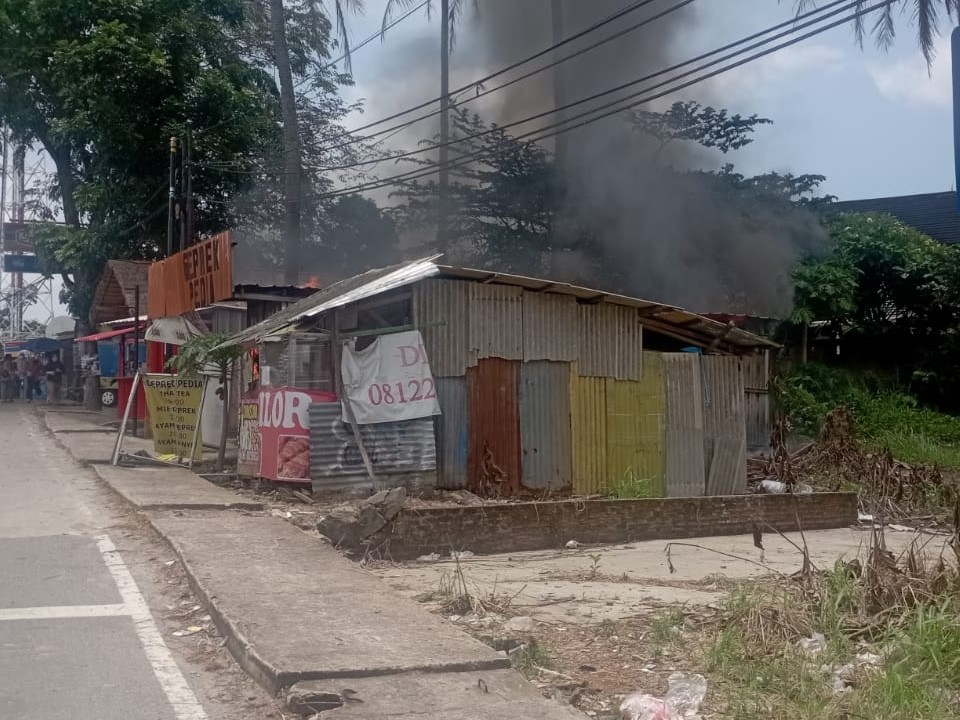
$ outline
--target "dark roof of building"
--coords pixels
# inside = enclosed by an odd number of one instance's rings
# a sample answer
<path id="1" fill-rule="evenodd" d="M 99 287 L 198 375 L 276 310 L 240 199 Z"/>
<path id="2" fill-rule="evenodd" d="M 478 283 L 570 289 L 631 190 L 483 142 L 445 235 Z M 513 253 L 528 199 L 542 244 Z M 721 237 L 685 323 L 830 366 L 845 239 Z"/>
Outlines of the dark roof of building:
<path id="1" fill-rule="evenodd" d="M 95 323 L 100 324 L 134 315 L 137 302 L 137 289 L 139 288 L 139 308 L 145 312 L 147 305 L 148 273 L 151 263 L 147 261 L 117 260 L 109 260 L 96 290 L 91 311 L 91 320 Z"/>
<path id="2" fill-rule="evenodd" d="M 834 203 L 831 208 L 838 212 L 856 212 L 860 213 L 873 212 L 885 213 L 894 216 L 902 222 L 945 244 L 953 244 L 960 243 L 960 213 L 957 209 L 957 197 L 954 191 L 847 201 Z"/>

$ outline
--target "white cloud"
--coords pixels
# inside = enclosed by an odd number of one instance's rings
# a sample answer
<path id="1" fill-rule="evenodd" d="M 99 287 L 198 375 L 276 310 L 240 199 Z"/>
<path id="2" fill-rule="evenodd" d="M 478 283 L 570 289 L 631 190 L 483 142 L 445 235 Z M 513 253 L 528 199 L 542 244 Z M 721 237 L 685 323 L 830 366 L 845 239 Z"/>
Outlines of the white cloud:
<path id="1" fill-rule="evenodd" d="M 704 83 L 710 92 L 722 97 L 754 98 L 766 89 L 794 81 L 795 76 L 814 73 L 821 74 L 829 70 L 837 71 L 843 68 L 848 57 L 847 53 L 839 48 L 826 44 L 805 44 L 801 43 L 772 53 L 731 71 L 722 74 Z"/>
<path id="2" fill-rule="evenodd" d="M 890 100 L 920 107 L 949 107 L 952 101 L 951 78 L 951 53 L 949 36 L 938 39 L 936 46 L 936 57 L 930 70 L 919 52 L 914 52 L 908 57 L 880 64 L 872 64 L 867 68 L 875 86 L 881 95 Z"/>

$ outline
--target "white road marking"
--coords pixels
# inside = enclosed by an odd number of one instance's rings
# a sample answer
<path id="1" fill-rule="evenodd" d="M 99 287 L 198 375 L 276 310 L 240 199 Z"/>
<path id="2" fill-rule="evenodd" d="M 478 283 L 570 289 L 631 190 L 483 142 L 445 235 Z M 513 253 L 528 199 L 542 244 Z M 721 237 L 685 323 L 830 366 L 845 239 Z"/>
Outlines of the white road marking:
<path id="1" fill-rule="evenodd" d="M 106 604 L 102 605 L 53 606 L 18 608 L 0 609 L 0 621 L 13 621 L 47 619 L 61 619 L 84 618 L 111 617 L 132 615 L 125 604 Z"/>
<path id="2" fill-rule="evenodd" d="M 148 606 L 128 568 L 109 537 L 105 535 L 97 537 L 97 544 L 104 561 L 114 580 L 128 614 L 132 617 L 138 637 L 160 685 L 172 706 L 178 720 L 208 720 L 206 713 L 182 674 L 153 619 Z"/>

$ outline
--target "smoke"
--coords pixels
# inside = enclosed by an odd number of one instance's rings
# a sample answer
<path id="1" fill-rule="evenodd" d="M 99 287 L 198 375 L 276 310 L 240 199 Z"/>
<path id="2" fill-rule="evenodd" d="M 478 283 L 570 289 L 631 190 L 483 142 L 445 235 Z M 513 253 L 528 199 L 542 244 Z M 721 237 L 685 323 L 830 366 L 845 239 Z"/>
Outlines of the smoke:
<path id="1" fill-rule="evenodd" d="M 788 273 L 800 255 L 817 246 L 823 235 L 813 214 L 755 203 L 746 210 L 708 176 L 680 172 L 693 169 L 715 169 L 726 160 L 691 143 L 675 142 L 662 148 L 659 142 L 636 131 L 623 113 L 543 142 L 556 152 L 567 189 L 563 212 L 554 225 L 555 245 L 566 246 L 583 227 L 591 228 L 591 241 L 604 257 L 600 265 L 585 253 L 557 251 L 544 263 L 552 278 L 592 284 L 702 311 L 739 312 L 781 316 L 789 310 L 792 292 Z M 700 20 L 693 4 L 541 74 L 470 105 L 488 121 L 509 122 L 574 101 L 656 71 L 690 56 L 692 51 L 683 41 Z M 568 37 L 624 8 L 621 0 L 492 0 L 482 3 L 476 17 L 465 16 L 455 51 L 454 66 L 477 71 L 499 69 L 553 43 L 555 36 Z M 556 51 L 564 56 L 664 9 L 656 4 L 624 17 Z M 721 107 L 723 101 L 694 86 L 682 96 L 668 97 L 643 107 L 661 111 L 677 100 L 708 97 Z M 517 135 L 560 119 L 557 115 L 511 130 Z M 562 25 L 556 29 L 551 21 L 559 5 Z M 750 114 L 750 108 L 732 107 L 730 111 Z M 568 114 L 580 113 L 590 105 L 569 109 Z M 610 277 L 609 267 L 619 268 L 619 277 Z M 430 97 L 429 87 L 417 92 Z M 614 99 L 610 95 L 592 105 Z M 642 85 L 622 92 L 636 92 Z"/>

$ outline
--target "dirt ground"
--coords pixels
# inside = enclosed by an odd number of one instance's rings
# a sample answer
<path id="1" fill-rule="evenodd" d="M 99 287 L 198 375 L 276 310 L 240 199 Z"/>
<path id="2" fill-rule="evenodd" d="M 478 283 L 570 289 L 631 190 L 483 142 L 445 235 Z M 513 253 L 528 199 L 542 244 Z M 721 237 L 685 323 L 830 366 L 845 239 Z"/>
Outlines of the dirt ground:
<path id="1" fill-rule="evenodd" d="M 712 537 L 674 542 L 648 541 L 615 546 L 585 547 L 548 552 L 529 552 L 401 564 L 380 564 L 369 568 L 402 594 L 416 599 L 479 638 L 511 654 L 522 671 L 547 694 L 572 702 L 592 718 L 615 718 L 621 698 L 634 691 L 663 694 L 671 672 L 699 670 L 688 658 L 674 652 L 671 636 L 715 621 L 719 605 L 740 580 L 792 575 L 801 568 L 803 537 L 797 532 L 782 537 L 771 533 L 762 538 L 763 551 L 755 547 L 753 536 Z M 855 559 L 870 541 L 869 528 L 809 532 L 805 534 L 811 561 L 819 568 L 830 568 L 840 559 Z M 887 531 L 887 546 L 896 557 L 916 538 L 912 532 Z M 939 554 L 949 538 L 932 534 L 920 536 L 928 554 Z"/>

